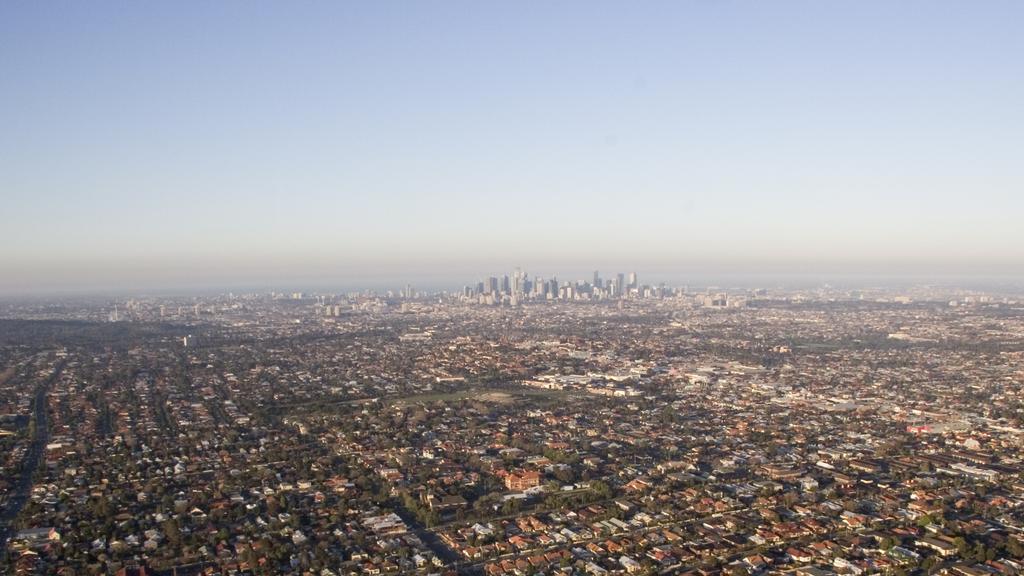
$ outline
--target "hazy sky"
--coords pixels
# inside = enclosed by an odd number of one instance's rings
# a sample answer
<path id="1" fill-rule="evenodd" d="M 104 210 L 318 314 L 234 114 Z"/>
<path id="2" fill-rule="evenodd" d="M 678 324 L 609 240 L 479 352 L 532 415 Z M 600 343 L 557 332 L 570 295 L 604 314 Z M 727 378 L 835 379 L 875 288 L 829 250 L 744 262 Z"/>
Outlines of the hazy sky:
<path id="1" fill-rule="evenodd" d="M 0 1 L 0 291 L 294 282 L 372 277 L 450 276 L 461 281 L 522 265 L 532 272 L 614 266 L 649 270 L 828 271 L 1024 274 L 1024 3 L 1017 1 L 686 2 L 78 2 Z"/>

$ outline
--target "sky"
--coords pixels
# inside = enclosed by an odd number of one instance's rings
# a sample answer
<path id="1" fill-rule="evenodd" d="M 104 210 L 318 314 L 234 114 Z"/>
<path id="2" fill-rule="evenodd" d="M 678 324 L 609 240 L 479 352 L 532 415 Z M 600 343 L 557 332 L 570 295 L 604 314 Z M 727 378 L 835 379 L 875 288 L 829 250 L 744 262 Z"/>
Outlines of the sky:
<path id="1" fill-rule="evenodd" d="M 411 2 L 88 2 L 0 1 L 0 293 L 112 289 L 426 282 L 459 284 L 516 267 L 563 276 L 592 269 L 636 269 L 669 279 L 694 274 L 842 274 L 1024 277 L 1024 21 L 1024 2 L 921 1 Z"/>

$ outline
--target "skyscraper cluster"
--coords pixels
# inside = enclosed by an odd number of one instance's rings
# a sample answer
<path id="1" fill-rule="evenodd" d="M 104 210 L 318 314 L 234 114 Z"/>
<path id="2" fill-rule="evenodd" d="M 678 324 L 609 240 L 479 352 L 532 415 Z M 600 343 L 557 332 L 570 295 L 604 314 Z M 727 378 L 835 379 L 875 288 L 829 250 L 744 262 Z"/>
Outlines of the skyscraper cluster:
<path id="1" fill-rule="evenodd" d="M 549 300 L 607 300 L 635 298 L 664 297 L 670 290 L 663 286 L 653 287 L 639 285 L 636 272 L 632 272 L 627 276 L 623 273 L 616 274 L 613 278 L 603 279 L 598 271 L 594 271 L 592 279 L 588 281 L 568 281 L 560 282 L 557 277 L 545 278 L 538 276 L 532 278 L 519 267 L 514 272 L 500 277 L 491 276 L 479 282 L 474 286 L 465 286 L 461 295 L 463 299 L 484 304 L 505 304 L 514 305 L 528 301 Z"/>

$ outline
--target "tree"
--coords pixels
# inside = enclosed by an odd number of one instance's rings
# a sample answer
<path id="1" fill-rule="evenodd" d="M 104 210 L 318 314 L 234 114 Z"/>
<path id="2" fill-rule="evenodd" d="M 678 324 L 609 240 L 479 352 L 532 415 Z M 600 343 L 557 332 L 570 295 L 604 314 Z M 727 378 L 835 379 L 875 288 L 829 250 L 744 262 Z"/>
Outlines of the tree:
<path id="1" fill-rule="evenodd" d="M 972 555 L 975 561 L 980 563 L 984 563 L 987 558 L 987 549 L 983 542 L 978 542 L 975 546 Z"/>
<path id="2" fill-rule="evenodd" d="M 1020 558 L 1024 557 L 1024 543 L 1023 543 L 1015 538 L 1008 538 L 1006 545 L 1006 549 L 1009 554 L 1016 558 Z"/>
<path id="3" fill-rule="evenodd" d="M 605 482 L 598 480 L 590 482 L 590 490 L 600 499 L 606 499 L 611 497 L 612 493 L 611 489 Z"/>
<path id="4" fill-rule="evenodd" d="M 167 539 L 168 543 L 176 548 L 180 546 L 181 542 L 181 535 L 180 528 L 178 525 L 177 520 L 172 518 L 164 522 L 162 526 L 165 538 Z"/>

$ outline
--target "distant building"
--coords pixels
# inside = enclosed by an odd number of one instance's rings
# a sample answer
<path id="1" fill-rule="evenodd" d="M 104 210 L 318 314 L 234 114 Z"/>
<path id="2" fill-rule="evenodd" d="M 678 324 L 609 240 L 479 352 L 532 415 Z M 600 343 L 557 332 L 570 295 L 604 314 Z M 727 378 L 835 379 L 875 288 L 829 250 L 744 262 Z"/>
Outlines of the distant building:
<path id="1" fill-rule="evenodd" d="M 539 486 L 540 482 L 540 473 L 535 471 L 525 471 L 518 473 L 510 473 L 505 479 L 506 487 L 511 490 L 520 491 Z"/>
<path id="2" fill-rule="evenodd" d="M 16 533 L 10 541 L 11 548 L 15 550 L 20 550 L 36 548 L 55 542 L 59 542 L 62 538 L 55 528 L 51 527 L 43 527 L 22 530 Z"/>

